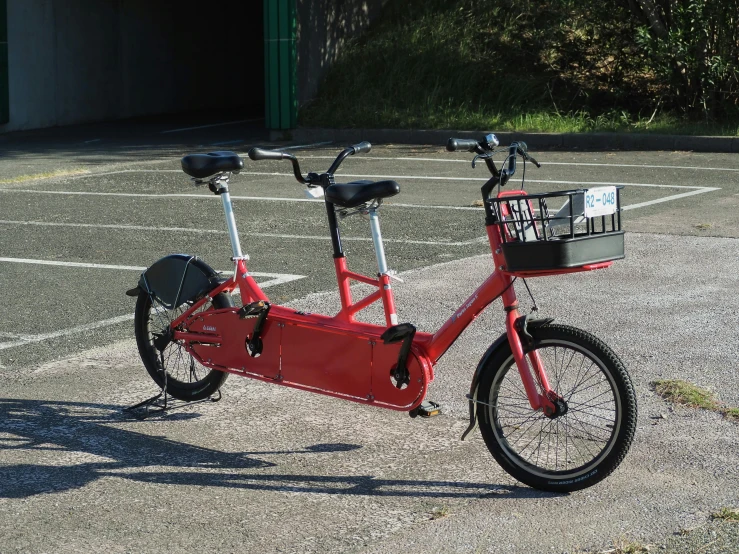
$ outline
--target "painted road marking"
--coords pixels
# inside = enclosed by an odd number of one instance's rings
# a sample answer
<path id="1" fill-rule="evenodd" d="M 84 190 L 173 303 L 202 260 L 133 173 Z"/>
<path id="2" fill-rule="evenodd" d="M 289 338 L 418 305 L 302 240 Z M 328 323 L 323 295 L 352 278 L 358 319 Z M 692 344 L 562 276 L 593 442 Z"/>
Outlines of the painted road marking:
<path id="1" fill-rule="evenodd" d="M 562 180 L 530 179 L 526 179 L 526 183 L 532 183 L 582 185 L 611 186 L 626 186 L 643 187 L 664 188 L 687 189 L 714 188 L 710 187 L 696 186 L 670 185 L 646 183 L 613 182 Z M 382 179 L 394 179 L 401 180 L 405 179 L 420 180 L 463 181 L 485 182 L 490 178 L 470 177 L 421 176 L 417 175 L 387 175 L 365 174 L 355 174 L 341 173 L 336 176 L 344 177 L 359 178 Z M 292 173 L 247 172 L 241 171 L 240 175 L 267 176 L 275 176 L 294 177 Z"/>
<path id="2" fill-rule="evenodd" d="M 163 227 L 132 225 L 100 224 L 36 221 L 0 220 L 0 224 L 10 225 L 54 227 L 62 227 L 146 231 L 160 231 L 187 232 L 207 234 L 216 234 L 227 235 L 228 231 L 223 230 L 171 227 Z M 406 244 L 450 246 L 464 246 L 478 243 L 481 239 L 477 238 L 465 241 L 430 241 L 398 239 L 386 238 L 383 242 Z M 314 236 L 264 233 L 259 233 L 258 238 L 275 238 L 301 240 L 308 240 L 331 241 L 331 236 Z M 342 241 L 372 242 L 372 237 L 342 237 Z M 120 268 L 119 266 L 110 266 L 111 269 Z M 469 208 L 479 210 L 482 208 Z M 5 260 L 0 257 L 0 261 Z"/>
<path id="3" fill-rule="evenodd" d="M 0 189 L 0 193 L 46 194 L 57 195 L 84 196 L 99 196 L 145 198 L 187 198 L 211 200 L 215 197 L 208 194 L 168 193 L 164 194 L 130 193 L 97 192 L 87 191 L 55 191 L 28 189 Z M 624 209 L 634 209 L 653 204 L 665 202 L 689 196 L 721 190 L 721 187 L 691 186 L 648 184 L 599 182 L 561 181 L 531 180 L 528 182 L 586 185 L 621 185 L 637 187 L 679 189 L 687 189 L 693 192 L 667 196 L 660 199 L 624 207 Z M 231 199 L 236 200 L 287 202 L 324 202 L 318 199 L 232 195 Z M 386 202 L 385 206 L 428 209 L 479 210 L 483 208 L 452 206 L 426 205 Z M 292 176 L 292 174 L 259 173 L 258 175 L 279 175 Z M 485 181 L 485 179 L 469 178 L 463 178 L 462 180 Z M 456 178 L 442 178 L 452 180 L 460 180 Z M 362 177 L 360 174 L 353 177 Z"/>
<path id="4" fill-rule="evenodd" d="M 0 350 L 2 350 L 71 335 L 93 330 L 132 320 L 135 315 L 129 314 L 49 333 L 34 335 L 29 335 L 0 332 L 0 338 L 12 340 L 0 344 Z M 0 258 L 0 262 L 23 263 L 27 264 L 104 269 L 129 270 L 142 271 L 146 269 L 142 267 L 102 264 L 14 258 Z M 259 281 L 259 286 L 263 289 L 273 286 L 297 280 L 306 277 L 302 275 L 256 272 L 250 272 L 251 276 L 257 278 L 263 277 L 269 279 L 265 281 Z M 223 274 L 232 274 L 232 271 L 224 271 Z"/>
<path id="5" fill-rule="evenodd" d="M 215 146 L 234 145 L 243 143 L 246 141 L 243 139 L 235 139 L 237 140 L 232 140 L 221 142 L 211 143 L 210 146 Z"/>
<path id="6" fill-rule="evenodd" d="M 720 188 L 704 188 L 700 190 L 694 190 L 690 192 L 683 193 L 662 198 L 639 203 L 621 207 L 623 211 L 634 209 L 678 199 L 713 191 L 720 190 Z"/>
<path id="7" fill-rule="evenodd" d="M 133 320 L 135 314 L 128 314 L 96 322 L 94 322 L 58 331 L 36 335 L 22 335 L 17 340 L 0 344 L 0 350 L 26 345 L 32 343 L 41 342 L 55 338 L 63 337 L 117 324 L 123 322 Z"/>
<path id="8" fill-rule="evenodd" d="M 103 269 L 130 270 L 142 271 L 146 269 L 145 267 L 139 267 L 120 265 L 75 262 L 51 260 L 17 258 L 0 257 L 0 262 L 29 264 L 38 265 L 44 265 L 70 267 Z"/>
<path id="9" fill-rule="evenodd" d="M 0 257 L 0 262 L 29 264 L 36 265 L 44 265 L 81 268 L 106 269 L 110 269 L 128 271 L 143 271 L 147 269 L 146 267 L 106 264 L 64 261 L 35 259 L 16 258 Z M 306 277 L 304 275 L 258 272 L 250 272 L 251 276 L 259 278 L 265 277 L 270 279 L 259 283 L 260 288 L 264 288 L 297 280 Z M 228 275 L 233 273 L 233 270 L 226 270 L 218 272 Z"/>
<path id="10" fill-rule="evenodd" d="M 330 141 L 323 142 L 318 142 L 309 144 L 292 146 L 285 147 L 274 149 L 278 151 L 291 150 L 305 148 L 320 146 L 327 145 L 333 143 Z"/>
<path id="11" fill-rule="evenodd" d="M 232 125 L 243 123 L 249 123 L 261 121 L 264 119 L 262 118 L 253 118 L 251 119 L 247 119 L 228 122 L 224 122 L 212 124 L 182 128 L 167 130 L 161 132 L 160 134 L 164 134 L 180 132 L 223 126 L 227 126 Z"/>
<path id="12" fill-rule="evenodd" d="M 704 167 L 699 165 L 691 166 L 655 165 L 595 163 L 577 162 L 557 162 L 543 161 L 539 160 L 542 166 L 549 165 L 579 166 L 600 167 L 622 167 L 637 168 L 660 169 L 669 169 L 692 170 L 702 171 L 706 170 L 713 171 L 720 171 L 739 172 L 739 168 L 728 168 Z M 360 158 L 356 158 L 355 161 L 364 160 L 407 161 L 433 162 L 456 163 L 470 164 L 470 160 L 460 159 L 436 158 L 412 157 L 389 157 L 361 156 Z M 304 159 L 322 159 L 333 160 L 336 156 L 303 156 Z"/>
<path id="13" fill-rule="evenodd" d="M 526 183 L 585 185 L 610 186 L 625 186 L 663 188 L 688 189 L 713 188 L 706 186 L 671 185 L 648 183 L 611 182 L 566 180 L 526 179 Z M 456 177 L 412 175 L 386 175 L 364 174 L 353 174 L 340 172 L 335 175 L 342 177 L 403 180 L 403 179 L 439 181 L 459 181 L 486 182 L 489 177 Z M 105 176 L 129 173 L 181 173 L 181 170 L 159 169 L 136 169 L 134 170 L 124 170 L 75 176 L 77 178 L 88 178 L 94 176 Z M 286 177 L 294 180 L 294 173 L 244 171 L 240 171 L 238 175 Z M 98 194 L 102 195 L 109 194 L 129 194 L 133 196 L 158 196 L 135 193 L 100 193 L 87 191 L 83 194 Z M 56 191 L 39 191 L 41 193 L 63 193 Z M 34 189 L 27 189 L 26 192 L 34 192 Z M 183 195 L 187 196 L 202 196 L 200 195 Z M 170 196 L 166 194 L 160 196 Z"/>

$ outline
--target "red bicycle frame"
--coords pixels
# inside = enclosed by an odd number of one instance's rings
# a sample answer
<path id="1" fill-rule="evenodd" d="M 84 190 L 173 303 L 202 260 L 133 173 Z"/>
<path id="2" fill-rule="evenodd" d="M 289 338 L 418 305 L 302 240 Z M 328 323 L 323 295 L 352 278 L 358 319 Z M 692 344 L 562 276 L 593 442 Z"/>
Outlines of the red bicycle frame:
<path id="1" fill-rule="evenodd" d="M 398 345 L 387 345 L 384 351 L 379 351 L 381 334 L 394 323 L 395 305 L 390 275 L 386 273 L 372 278 L 349 271 L 345 256 L 334 260 L 342 309 L 333 317 L 305 313 L 281 306 L 271 306 L 264 333 L 265 350 L 260 357 L 250 357 L 243 345 L 254 324 L 237 317 L 238 307 L 196 313 L 201 306 L 218 294 L 232 292 L 238 287 L 243 305 L 269 299 L 248 272 L 245 256 L 235 259 L 235 275 L 194 304 L 172 323 L 173 339 L 182 342 L 198 361 L 207 367 L 364 403 L 400 410 L 409 410 L 418 406 L 424 399 L 428 384 L 433 378 L 433 367 L 469 324 L 494 300 L 501 296 L 506 316 L 507 337 L 532 409 L 554 410 L 553 395 L 540 360 L 534 353 L 527 356 L 515 325 L 520 316 L 513 284 L 515 276 L 504 271 L 505 263 L 502 255 L 500 229 L 495 225 L 487 225 L 487 233 L 496 269 L 450 317 L 435 334 L 416 332 L 412 345 L 413 362 L 409 364 L 414 381 L 405 391 L 393 386 L 389 374 L 398 352 Z M 387 327 L 355 321 L 356 314 L 378 300 L 382 300 Z M 352 280 L 377 287 L 376 291 L 354 303 L 350 286 Z M 576 268 L 579 271 L 605 267 L 608 263 Z M 337 367 L 331 366 L 331 359 L 340 356 Z"/>
<path id="2" fill-rule="evenodd" d="M 516 328 L 520 316 L 513 282 L 517 276 L 558 274 L 607 267 L 611 262 L 548 271 L 507 273 L 502 247 L 508 227 L 496 225 L 490 206 L 486 204 L 486 229 L 495 267 L 491 274 L 434 334 L 419 332 L 409 325 L 399 327 L 391 281 L 394 274 L 387 269 L 377 213 L 383 197 L 397 193 L 398 187 L 395 182 L 355 183 L 351 193 L 368 195 L 355 203 L 352 197 L 334 197 L 326 202 L 341 308 L 335 316 L 306 313 L 282 306 L 273 306 L 247 270 L 247 256 L 242 255 L 228 189 L 228 175 L 220 173 L 208 181 L 212 191 L 221 196 L 234 255 L 235 275 L 197 301 L 171 324 L 171 336 L 199 362 L 206 367 L 368 404 L 399 410 L 412 410 L 420 405 L 433 378 L 433 367 L 469 324 L 494 300 L 501 296 L 506 316 L 507 337 L 532 409 L 555 414 L 556 395 L 551 389 L 542 362 L 535 352 L 527 352 Z M 335 202 L 340 206 L 358 208 L 368 213 L 378 265 L 377 278 L 368 277 L 349 270 L 341 245 Z M 296 158 L 283 152 L 252 149 L 249 154 L 252 159 L 290 159 L 297 181 L 331 190 L 333 174 L 343 159 L 359 151 L 370 151 L 367 142 L 343 150 L 326 174 L 303 177 Z M 234 292 L 238 288 L 244 307 L 197 311 L 217 295 Z M 357 322 L 355 315 L 377 301 L 382 301 L 386 326 Z M 378 289 L 355 302 L 352 297 L 351 280 L 373 286 Z M 486 198 L 499 175 L 490 160 L 486 158 L 494 178 L 482 188 Z"/>

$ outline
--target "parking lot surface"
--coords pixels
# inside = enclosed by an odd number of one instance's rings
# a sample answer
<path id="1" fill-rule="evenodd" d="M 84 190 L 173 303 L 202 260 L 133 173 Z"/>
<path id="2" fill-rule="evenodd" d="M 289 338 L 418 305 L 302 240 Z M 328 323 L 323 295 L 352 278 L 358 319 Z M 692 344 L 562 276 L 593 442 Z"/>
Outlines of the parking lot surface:
<path id="1" fill-rule="evenodd" d="M 739 406 L 739 298 L 738 242 L 739 162 L 736 155 L 675 152 L 535 152 L 543 167 L 526 166 L 526 189 L 529 193 L 613 184 L 623 185 L 624 225 L 627 231 L 627 257 L 610 270 L 529 281 L 543 314 L 594 332 L 622 356 L 633 378 L 640 406 L 639 426 L 632 450 L 618 471 L 597 487 L 565 496 L 544 494 L 516 483 L 494 463 L 478 433 L 460 443 L 467 420 L 466 392 L 478 359 L 503 329 L 503 315 L 497 302 L 474 323 L 439 364 L 430 397 L 446 406 L 444 416 L 423 420 L 230 376 L 223 388 L 223 400 L 180 407 L 166 416 L 137 421 L 121 410 L 157 392 L 139 360 L 133 340 L 133 301 L 123 293 L 136 284 L 141 270 L 168 253 L 197 254 L 217 270 L 231 271 L 231 251 L 219 198 L 194 186 L 178 167 L 182 154 L 230 148 L 244 155 L 250 146 L 290 147 L 305 171 L 324 171 L 344 144 L 267 144 L 256 128 L 233 126 L 177 131 L 166 126 L 108 135 L 94 127 L 76 129 L 72 137 L 28 135 L 5 143 L 0 169 L 0 289 L 6 291 L 4 317 L 0 323 L 0 509 L 5 549 L 10 552 L 129 552 L 192 551 L 210 547 L 232 552 L 396 552 L 427 549 L 449 552 L 595 552 L 623 539 L 662 545 L 681 529 L 703 534 L 712 513 L 739 505 L 739 425 L 713 413 L 669 407 L 651 391 L 654 379 L 683 378 L 713 390 L 726 405 Z M 492 270 L 479 200 L 485 165 L 470 168 L 470 155 L 443 151 L 443 147 L 376 145 L 371 153 L 346 159 L 336 179 L 396 179 L 402 190 L 379 210 L 389 265 L 407 281 L 395 287 L 400 317 L 426 331 L 436 330 Z M 252 257 L 248 264 L 272 301 L 315 312 L 334 313 L 338 302 L 323 203 L 306 199 L 287 162 L 247 162 L 244 171 L 232 178 L 231 189 L 242 247 Z M 369 275 L 376 271 L 367 221 L 356 215 L 341 222 L 350 268 Z M 518 295 L 528 305 L 525 288 Z"/>

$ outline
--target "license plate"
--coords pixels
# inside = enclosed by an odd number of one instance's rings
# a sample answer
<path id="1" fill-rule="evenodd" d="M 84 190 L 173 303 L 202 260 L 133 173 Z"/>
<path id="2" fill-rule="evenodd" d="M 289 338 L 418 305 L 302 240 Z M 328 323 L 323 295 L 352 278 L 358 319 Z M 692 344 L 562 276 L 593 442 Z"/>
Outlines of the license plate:
<path id="1" fill-rule="evenodd" d="M 584 198 L 585 203 L 584 214 L 587 217 L 592 217 L 608 215 L 615 213 L 617 209 L 617 194 L 615 186 L 602 187 L 592 188 L 585 191 Z"/>

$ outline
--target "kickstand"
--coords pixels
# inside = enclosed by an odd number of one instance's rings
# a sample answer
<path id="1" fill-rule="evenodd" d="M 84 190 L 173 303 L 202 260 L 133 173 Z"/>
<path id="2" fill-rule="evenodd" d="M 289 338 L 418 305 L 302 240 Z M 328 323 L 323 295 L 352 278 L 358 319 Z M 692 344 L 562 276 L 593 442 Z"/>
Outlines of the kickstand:
<path id="1" fill-rule="evenodd" d="M 123 408 L 123 412 L 128 412 L 138 419 L 145 419 L 155 413 L 163 413 L 169 408 L 168 397 L 166 389 L 162 389 L 157 395 L 129 407 Z"/>
<path id="2" fill-rule="evenodd" d="M 167 374 L 165 370 L 164 375 L 164 385 L 158 394 L 150 398 L 129 407 L 123 408 L 123 411 L 131 413 L 137 419 L 143 420 L 155 414 L 160 414 L 181 408 L 185 406 L 208 401 L 217 402 L 223 398 L 220 390 L 216 391 L 218 396 L 212 395 L 201 400 L 193 401 L 183 401 L 179 402 L 171 401 L 167 391 Z"/>
<path id="3" fill-rule="evenodd" d="M 134 405 L 123 409 L 124 412 L 129 412 L 135 417 L 142 420 L 147 418 L 151 415 L 157 413 L 163 413 L 167 411 L 169 407 L 167 388 L 167 372 L 163 370 L 164 385 L 158 394 Z M 152 409 L 153 405 L 157 408 Z"/>
<path id="4" fill-rule="evenodd" d="M 170 399 L 166 392 L 166 389 L 162 389 L 159 394 L 155 396 L 129 407 L 123 408 L 123 411 L 130 413 L 136 418 L 142 420 L 156 414 L 162 414 L 182 408 L 186 406 L 208 401 L 213 402 L 218 402 L 223 398 L 220 390 L 215 394 L 204 399 L 190 402 L 186 401 L 179 402 Z"/>
<path id="5" fill-rule="evenodd" d="M 166 385 L 157 395 L 129 407 L 123 408 L 123 411 L 132 414 L 136 419 L 143 420 L 153 415 L 160 414 L 164 414 L 182 408 L 186 406 L 208 401 L 213 402 L 219 402 L 222 398 L 222 394 L 219 389 L 216 394 L 204 399 L 190 402 L 171 400 L 166 390 Z"/>

